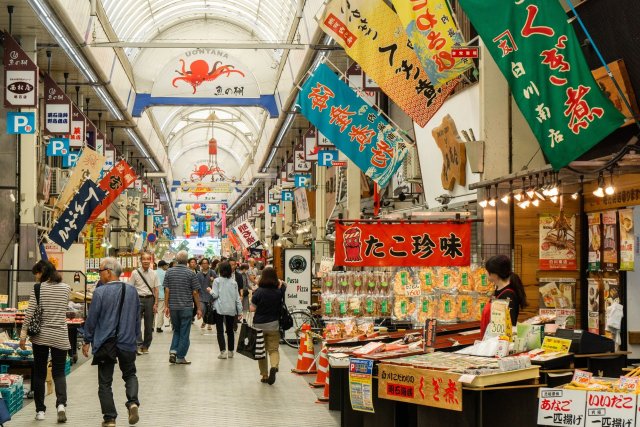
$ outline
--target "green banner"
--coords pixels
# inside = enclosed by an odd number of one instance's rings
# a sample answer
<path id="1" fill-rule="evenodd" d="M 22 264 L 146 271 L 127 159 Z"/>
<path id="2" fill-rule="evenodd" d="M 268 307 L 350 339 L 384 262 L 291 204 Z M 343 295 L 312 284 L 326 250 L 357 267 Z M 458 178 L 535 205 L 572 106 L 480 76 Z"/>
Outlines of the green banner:
<path id="1" fill-rule="evenodd" d="M 601 92 L 592 75 L 581 50 L 580 44 L 558 0 L 460 0 L 461 5 L 486 45 L 489 51 L 509 83 L 514 98 L 536 137 L 544 153 L 554 169 L 558 170 L 577 158 L 623 124 L 624 117 Z"/>

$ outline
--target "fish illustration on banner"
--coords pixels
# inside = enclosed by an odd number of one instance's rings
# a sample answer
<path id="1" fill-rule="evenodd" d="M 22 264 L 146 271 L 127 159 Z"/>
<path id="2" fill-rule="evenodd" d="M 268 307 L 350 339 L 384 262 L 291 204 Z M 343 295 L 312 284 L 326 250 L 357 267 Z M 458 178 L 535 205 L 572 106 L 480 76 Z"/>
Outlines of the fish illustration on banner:
<path id="1" fill-rule="evenodd" d="M 407 144 L 396 128 L 392 126 L 361 98 L 325 64 L 320 64 L 313 75 L 309 77 L 299 92 L 296 103 L 300 106 L 301 112 L 315 127 L 332 141 L 336 147 L 357 165 L 361 170 L 381 187 L 385 187 L 400 166 L 408 153 Z"/>
<path id="2" fill-rule="evenodd" d="M 58 212 L 62 211 L 77 190 L 77 187 L 85 180 L 90 180 L 94 181 L 98 179 L 105 161 L 105 157 L 97 153 L 92 149 L 85 147 L 82 152 L 67 183 L 54 208 Z"/>
<path id="3" fill-rule="evenodd" d="M 562 168 L 586 152 L 604 138 L 623 124 L 624 117 L 601 91 L 591 73 L 581 49 L 581 45 L 560 3 L 555 0 L 536 1 L 522 0 L 505 2 L 500 0 L 459 0 L 462 6 L 507 80 L 517 104 L 535 135 L 543 152 L 555 170 Z"/>
<path id="4" fill-rule="evenodd" d="M 464 43 L 464 38 L 458 29 L 445 0 L 392 0 L 395 9 L 413 46 L 414 51 L 420 60 L 422 66 L 436 89 L 455 78 L 475 65 L 470 58 L 455 58 L 452 53 L 452 47 L 462 47 Z"/>
<path id="5" fill-rule="evenodd" d="M 101 213 L 105 211 L 114 200 L 136 180 L 136 175 L 132 168 L 128 164 L 125 160 L 121 160 L 99 181 L 98 186 L 107 193 L 107 195 L 99 206 L 94 211 L 91 215 L 89 221 L 94 221 Z"/>
<path id="6" fill-rule="evenodd" d="M 413 49 L 400 19 L 383 0 L 330 0 L 319 23 L 321 28 L 337 42 L 345 51 L 388 96 L 420 126 L 424 127 L 438 110 L 461 79 L 455 78 L 437 88 L 422 67 L 419 59 Z"/>
<path id="7" fill-rule="evenodd" d="M 76 193 L 64 211 L 59 217 L 49 233 L 49 239 L 59 245 L 67 251 L 73 242 L 77 239 L 79 234 L 87 222 L 91 214 L 105 196 L 105 192 L 101 189 L 92 181 L 87 179 Z"/>

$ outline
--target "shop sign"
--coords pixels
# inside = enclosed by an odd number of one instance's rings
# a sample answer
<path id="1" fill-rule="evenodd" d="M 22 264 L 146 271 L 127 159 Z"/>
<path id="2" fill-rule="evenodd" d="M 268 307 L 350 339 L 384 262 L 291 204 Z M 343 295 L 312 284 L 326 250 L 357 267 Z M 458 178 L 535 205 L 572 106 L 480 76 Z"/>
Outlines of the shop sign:
<path id="1" fill-rule="evenodd" d="M 69 180 L 54 207 L 58 211 L 62 211 L 77 190 L 78 187 L 85 179 L 95 181 L 99 178 L 104 162 L 105 158 L 86 146 L 82 151 L 75 165 Z M 71 160 L 72 152 L 62 159 Z"/>
<path id="2" fill-rule="evenodd" d="M 585 211 L 589 212 L 600 211 L 609 209 L 624 208 L 640 205 L 640 189 L 637 183 L 640 178 L 640 174 L 626 174 L 615 177 L 615 194 L 601 198 L 595 196 L 591 193 L 597 188 L 597 181 L 585 185 L 584 189 L 585 201 Z"/>
<path id="3" fill-rule="evenodd" d="M 500 0 L 460 0 L 460 4 L 483 40 L 491 55 L 509 83 L 514 98 L 537 139 L 545 155 L 555 170 L 562 168 L 583 154 L 624 123 L 624 117 L 603 94 L 593 77 L 582 52 L 581 41 L 577 38 L 564 10 L 559 2 L 504 2 Z"/>
<path id="4" fill-rule="evenodd" d="M 569 351 L 572 342 L 571 339 L 566 339 L 548 336 L 545 336 L 541 348 L 546 352 L 557 352 L 567 354 Z"/>
<path id="5" fill-rule="evenodd" d="M 383 0 L 351 0 L 347 2 L 339 0 L 332 0 L 327 5 L 319 26 L 346 50 L 345 51 L 389 97 L 421 127 L 424 127 L 442 105 L 444 101 L 460 80 L 455 78 L 437 89 L 427 75 L 414 51 L 400 19 Z M 330 140 L 335 144 L 336 140 L 329 135 Z"/>
<path id="6" fill-rule="evenodd" d="M 95 150 L 96 128 L 92 121 L 85 117 L 85 124 L 86 128 L 85 133 L 85 139 L 86 145 L 90 147 Z"/>
<path id="7" fill-rule="evenodd" d="M 9 111 L 7 114 L 6 124 L 7 126 L 7 134 L 35 134 L 36 128 L 36 118 L 34 112 L 13 112 Z"/>
<path id="8" fill-rule="evenodd" d="M 68 136 L 70 140 L 70 146 L 73 148 L 82 148 L 86 143 L 86 135 L 85 133 L 86 119 L 83 113 L 82 113 L 75 104 L 72 107 L 72 117 L 70 134 Z"/>
<path id="9" fill-rule="evenodd" d="M 380 398 L 445 409 L 449 410 L 462 411 L 462 386 L 458 381 L 461 375 L 438 371 L 391 365 L 382 362 L 378 367 L 378 394 Z"/>
<path id="10" fill-rule="evenodd" d="M 294 196 L 293 191 L 288 190 L 284 190 L 282 191 L 281 192 L 281 200 L 284 202 L 293 202 L 294 200 Z"/>
<path id="11" fill-rule="evenodd" d="M 92 213 L 89 221 L 95 220 L 101 213 L 105 211 L 118 196 L 133 183 L 136 178 L 135 173 L 125 160 L 121 160 L 100 180 L 98 184 L 101 189 L 107 193 L 107 195 L 99 206 Z"/>
<path id="12" fill-rule="evenodd" d="M 144 211 L 144 215 L 147 216 L 153 216 L 154 214 L 154 207 L 152 206 L 145 206 Z"/>
<path id="13" fill-rule="evenodd" d="M 585 411 L 587 396 L 586 391 L 572 390 L 567 390 L 555 388 L 541 388 L 539 396 L 537 424 L 543 426 L 571 426 L 576 427 L 585 426 Z"/>
<path id="14" fill-rule="evenodd" d="M 550 214 L 540 214 L 539 219 L 539 270 L 577 270 L 576 247 L 575 233 L 576 227 L 576 215 L 566 216 L 563 210 L 558 215 Z"/>
<path id="15" fill-rule="evenodd" d="M 442 188 L 449 191 L 453 190 L 455 185 L 466 186 L 466 148 L 458 133 L 455 122 L 451 116 L 447 114 L 443 119 L 441 125 L 432 130 L 432 134 L 436 143 L 442 154 L 443 162 L 441 176 Z"/>
<path id="16" fill-rule="evenodd" d="M 317 133 L 315 127 L 311 126 L 307 131 L 304 136 L 303 140 L 304 152 L 304 158 L 308 161 L 317 161 L 319 148 L 317 142 Z"/>
<path id="17" fill-rule="evenodd" d="M 294 175 L 294 184 L 295 188 L 309 188 L 311 185 L 312 179 L 312 175 L 310 174 L 302 174 L 298 175 Z"/>
<path id="18" fill-rule="evenodd" d="M 312 258 L 312 252 L 310 248 L 297 248 L 295 249 L 285 249 L 284 258 L 284 264 L 285 268 L 284 273 L 285 282 L 287 286 L 285 296 L 285 301 L 289 310 L 301 309 L 305 309 L 311 304 Z"/>
<path id="19" fill-rule="evenodd" d="M 239 237 L 244 247 L 250 247 L 258 242 L 259 242 L 259 238 L 254 228 L 249 222 L 246 221 L 233 228 Z"/>
<path id="20" fill-rule="evenodd" d="M 374 413 L 373 400 L 373 388 L 372 384 L 373 368 L 373 360 L 349 358 L 349 384 L 350 400 L 352 409 L 358 411 Z"/>
<path id="21" fill-rule="evenodd" d="M 413 223 L 409 224 L 399 223 L 362 223 L 356 222 L 348 226 L 340 222 L 336 222 L 335 264 L 339 266 L 351 266 L 355 267 L 368 266 L 470 266 L 471 228 L 471 223 Z"/>
<path id="22" fill-rule="evenodd" d="M 341 152 L 352 161 L 369 177 L 379 185 L 384 188 L 400 166 L 408 153 L 407 143 L 398 130 L 360 97 L 325 64 L 321 64 L 307 80 L 299 92 L 296 101 L 301 108 L 301 113 L 315 126 L 332 141 Z"/>
<path id="23" fill-rule="evenodd" d="M 66 156 L 62 156 L 62 168 L 75 168 L 78 162 L 81 152 L 80 150 L 70 150 Z"/>
<path id="24" fill-rule="evenodd" d="M 106 151 L 105 149 L 105 159 L 106 157 L 105 163 L 103 167 L 103 171 L 107 172 L 111 170 L 113 167 L 115 163 L 115 151 L 111 149 L 107 149 Z"/>
<path id="25" fill-rule="evenodd" d="M 591 391 L 587 393 L 586 416 L 586 425 L 589 426 L 634 426 L 636 422 L 637 404 L 637 395 L 629 393 L 621 393 L 599 392 Z"/>
<path id="26" fill-rule="evenodd" d="M 70 133 L 71 114 L 71 101 L 60 87 L 55 82 L 49 74 L 44 74 L 45 94 L 44 93 L 45 111 L 45 131 L 51 134 L 66 134 Z"/>
<path id="27" fill-rule="evenodd" d="M 64 257 L 62 249 L 59 245 L 55 244 L 45 244 L 44 249 L 46 256 L 46 260 L 52 263 L 57 270 L 64 270 L 64 265 L 63 263 Z"/>
<path id="28" fill-rule="evenodd" d="M 328 148 L 335 149 L 335 147 L 333 143 L 324 135 L 320 132 L 316 130 L 317 134 L 317 144 L 319 148 L 330 149 Z"/>
<path id="29" fill-rule="evenodd" d="M 308 203 L 306 189 L 304 188 L 299 188 L 294 191 L 295 204 L 297 216 L 299 221 L 304 221 L 308 220 L 311 216 Z"/>
<path id="30" fill-rule="evenodd" d="M 307 160 L 305 155 L 305 151 L 303 147 L 300 147 L 300 149 L 294 151 L 294 172 L 309 172 L 312 167 L 312 162 Z"/>
<path id="31" fill-rule="evenodd" d="M 634 230 L 634 224 L 633 209 L 624 209 L 618 211 L 620 228 L 620 270 L 627 271 L 633 271 L 635 259 L 634 258 L 635 251 L 634 250 L 635 239 Z"/>
<path id="32" fill-rule="evenodd" d="M 3 34 L 3 39 L 4 57 L 3 61 L 4 69 L 5 95 L 4 104 L 5 108 L 15 108 L 38 107 L 38 98 L 37 100 L 39 78 L 38 75 L 38 67 L 9 33 L 5 31 Z"/>
<path id="33" fill-rule="evenodd" d="M 50 157 L 61 157 L 65 156 L 69 154 L 69 138 L 50 138 L 46 146 L 46 155 Z"/>
<path id="34" fill-rule="evenodd" d="M 58 218 L 48 235 L 50 240 L 60 245 L 63 249 L 68 250 L 76 239 L 89 218 L 91 213 L 105 196 L 105 192 L 96 185 L 91 179 L 87 179 L 71 200 L 69 204 Z"/>
<path id="35" fill-rule="evenodd" d="M 437 329 L 437 319 L 431 318 L 425 320 L 423 341 L 426 348 L 431 348 L 435 347 L 436 343 Z"/>
<path id="36" fill-rule="evenodd" d="M 453 46 L 461 46 L 465 44 L 464 37 L 457 27 L 445 0 L 431 0 L 427 2 L 418 3 L 405 0 L 392 0 L 395 10 L 403 25 L 410 40 L 414 50 L 434 87 L 438 88 L 447 82 L 456 78 L 474 65 L 472 60 L 465 58 L 456 59 L 452 53 Z"/>

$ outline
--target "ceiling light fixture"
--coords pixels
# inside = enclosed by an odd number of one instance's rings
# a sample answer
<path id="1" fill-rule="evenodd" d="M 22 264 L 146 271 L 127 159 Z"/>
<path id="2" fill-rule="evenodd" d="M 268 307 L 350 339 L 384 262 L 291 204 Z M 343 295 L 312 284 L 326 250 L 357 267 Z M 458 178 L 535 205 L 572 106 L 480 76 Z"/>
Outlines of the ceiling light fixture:
<path id="1" fill-rule="evenodd" d="M 529 200 L 525 200 L 519 203 L 518 202 L 518 206 L 523 209 L 525 209 L 529 206 L 531 202 Z"/>
<path id="2" fill-rule="evenodd" d="M 613 169 L 611 169 L 610 176 L 609 184 L 604 190 L 605 194 L 610 196 L 614 194 L 615 194 L 615 188 L 613 184 Z"/>
<path id="3" fill-rule="evenodd" d="M 597 197 L 602 198 L 605 196 L 604 187 L 604 178 L 602 173 L 601 171 L 598 177 L 598 185 L 597 189 L 593 191 L 593 195 Z"/>

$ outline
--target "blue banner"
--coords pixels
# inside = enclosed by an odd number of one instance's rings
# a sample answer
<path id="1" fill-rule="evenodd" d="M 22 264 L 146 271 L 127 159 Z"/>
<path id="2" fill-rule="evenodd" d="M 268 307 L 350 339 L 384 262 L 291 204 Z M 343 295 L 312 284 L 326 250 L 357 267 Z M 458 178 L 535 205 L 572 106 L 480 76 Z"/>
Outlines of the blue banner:
<path id="1" fill-rule="evenodd" d="M 63 212 L 59 217 L 49 233 L 49 239 L 56 243 L 64 249 L 68 250 L 73 242 L 75 241 L 96 207 L 100 204 L 106 193 L 101 189 L 91 180 L 86 180 L 82 185 Z"/>
<path id="2" fill-rule="evenodd" d="M 308 78 L 299 93 L 296 102 L 300 107 L 303 115 L 342 152 L 358 166 L 361 170 L 381 187 L 385 187 L 397 170 L 408 153 L 406 141 L 402 138 L 396 128 L 392 126 L 375 110 L 332 72 L 327 65 L 321 64 L 312 76 Z"/>

